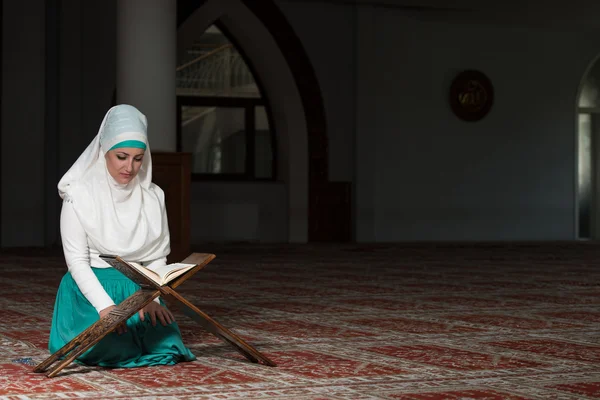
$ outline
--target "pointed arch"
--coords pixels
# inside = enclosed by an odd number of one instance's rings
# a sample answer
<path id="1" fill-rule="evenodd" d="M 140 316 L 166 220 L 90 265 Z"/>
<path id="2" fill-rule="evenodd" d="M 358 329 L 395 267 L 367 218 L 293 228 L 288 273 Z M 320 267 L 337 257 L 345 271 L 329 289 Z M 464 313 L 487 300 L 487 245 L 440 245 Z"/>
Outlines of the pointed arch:
<path id="1" fill-rule="evenodd" d="M 187 0 L 180 0 L 178 7 L 181 13 L 178 17 L 180 25 L 179 30 L 178 48 L 185 48 L 193 38 L 198 36 L 213 23 L 218 20 L 236 40 L 251 61 L 252 68 L 271 102 L 274 124 L 278 137 L 278 178 L 286 183 L 288 191 L 289 242 L 300 242 L 322 240 L 340 240 L 339 236 L 327 230 L 336 225 L 331 223 L 331 216 L 336 215 L 334 202 L 324 200 L 331 197 L 331 186 L 328 181 L 328 146 L 326 120 L 323 101 L 315 73 L 300 40 L 275 3 L 270 0 L 257 1 L 241 0 L 209 0 L 198 6 Z"/>

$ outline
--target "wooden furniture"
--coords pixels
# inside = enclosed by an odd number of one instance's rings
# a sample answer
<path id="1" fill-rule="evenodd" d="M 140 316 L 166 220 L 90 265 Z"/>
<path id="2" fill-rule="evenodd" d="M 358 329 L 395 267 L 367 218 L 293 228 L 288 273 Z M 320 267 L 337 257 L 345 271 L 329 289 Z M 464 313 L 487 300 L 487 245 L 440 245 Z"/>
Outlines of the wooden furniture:
<path id="1" fill-rule="evenodd" d="M 165 198 L 171 242 L 171 252 L 167 259 L 169 263 L 177 262 L 190 254 L 190 196 L 191 174 L 191 153 L 173 152 L 152 152 L 153 176 L 153 182 L 161 188 L 165 194 Z"/>
<path id="2" fill-rule="evenodd" d="M 221 325 L 177 293 L 175 289 L 214 259 L 215 254 L 193 253 L 181 262 L 197 265 L 196 266 L 164 286 L 158 285 L 117 256 L 100 256 L 107 262 L 134 281 L 139 284 L 140 289 L 118 305 L 110 313 L 93 324 L 60 349 L 34 368 L 34 372 L 40 373 L 45 372 L 47 377 L 54 377 L 64 368 L 127 320 L 159 295 L 169 302 L 174 304 L 189 317 L 193 319 L 205 329 L 233 347 L 249 360 L 255 363 L 261 362 L 268 366 L 276 366 L 276 364 L 232 332 Z"/>
<path id="3" fill-rule="evenodd" d="M 352 213 L 351 200 L 352 196 L 350 183 L 346 182 L 328 182 L 324 183 L 311 183 L 311 190 L 315 189 L 316 193 L 310 196 L 309 209 L 309 242 L 348 242 L 352 241 Z"/>

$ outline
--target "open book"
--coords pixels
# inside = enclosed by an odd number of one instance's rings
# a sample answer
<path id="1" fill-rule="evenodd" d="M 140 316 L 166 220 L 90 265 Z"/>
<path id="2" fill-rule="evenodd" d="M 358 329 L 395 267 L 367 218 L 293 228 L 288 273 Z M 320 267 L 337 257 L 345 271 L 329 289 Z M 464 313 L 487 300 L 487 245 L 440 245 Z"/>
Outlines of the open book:
<path id="1" fill-rule="evenodd" d="M 179 276 L 196 266 L 198 264 L 175 263 L 158 266 L 143 266 L 136 262 L 121 260 L 117 260 L 116 256 L 108 255 L 100 255 L 100 258 L 115 267 L 115 263 L 123 262 L 141 273 L 159 285 L 164 286 Z"/>

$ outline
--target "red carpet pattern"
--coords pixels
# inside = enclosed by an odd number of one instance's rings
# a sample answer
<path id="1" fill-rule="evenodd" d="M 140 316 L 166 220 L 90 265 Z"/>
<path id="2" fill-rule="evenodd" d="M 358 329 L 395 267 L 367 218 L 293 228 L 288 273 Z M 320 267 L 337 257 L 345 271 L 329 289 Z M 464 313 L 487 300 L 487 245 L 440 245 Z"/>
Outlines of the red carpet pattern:
<path id="1" fill-rule="evenodd" d="M 199 359 L 169 367 L 126 369 L 89 368 L 73 365 L 53 380 L 32 372 L 32 367 L 48 356 L 47 343 L 56 288 L 66 269 L 60 253 L 35 252 L 27 257 L 23 251 L 5 252 L 0 257 L 1 288 L 0 297 L 0 399 L 220 399 L 400 399 L 404 400 L 497 399 L 600 399 L 600 269 L 597 264 L 600 246 L 593 243 L 524 244 L 321 246 L 207 246 L 196 251 L 213 252 L 218 256 L 209 266 L 179 288 L 181 293 L 205 312 L 246 340 L 279 365 L 275 368 L 253 364 L 182 315 L 177 315 L 185 341 Z"/>

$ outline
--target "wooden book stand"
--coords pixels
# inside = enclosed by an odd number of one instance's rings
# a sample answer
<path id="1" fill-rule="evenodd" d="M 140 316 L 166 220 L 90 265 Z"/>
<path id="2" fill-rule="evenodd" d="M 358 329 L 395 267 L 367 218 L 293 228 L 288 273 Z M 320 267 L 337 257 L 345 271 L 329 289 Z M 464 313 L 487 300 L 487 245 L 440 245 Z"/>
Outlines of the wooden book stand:
<path id="1" fill-rule="evenodd" d="M 46 377 L 54 377 L 64 368 L 110 333 L 157 297 L 161 296 L 172 304 L 176 304 L 185 314 L 201 325 L 204 329 L 218 337 L 233 347 L 250 361 L 256 363 L 261 362 L 269 367 L 277 365 L 239 337 L 221 325 L 188 301 L 175 291 L 176 288 L 204 267 L 215 258 L 215 254 L 193 253 L 181 262 L 196 266 L 162 287 L 129 265 L 118 256 L 100 255 L 103 259 L 139 285 L 140 289 L 118 305 L 110 313 L 93 324 L 52 355 L 35 367 L 33 371 L 38 373 L 47 372 Z M 49 367 L 57 361 L 60 361 L 51 368 Z"/>

